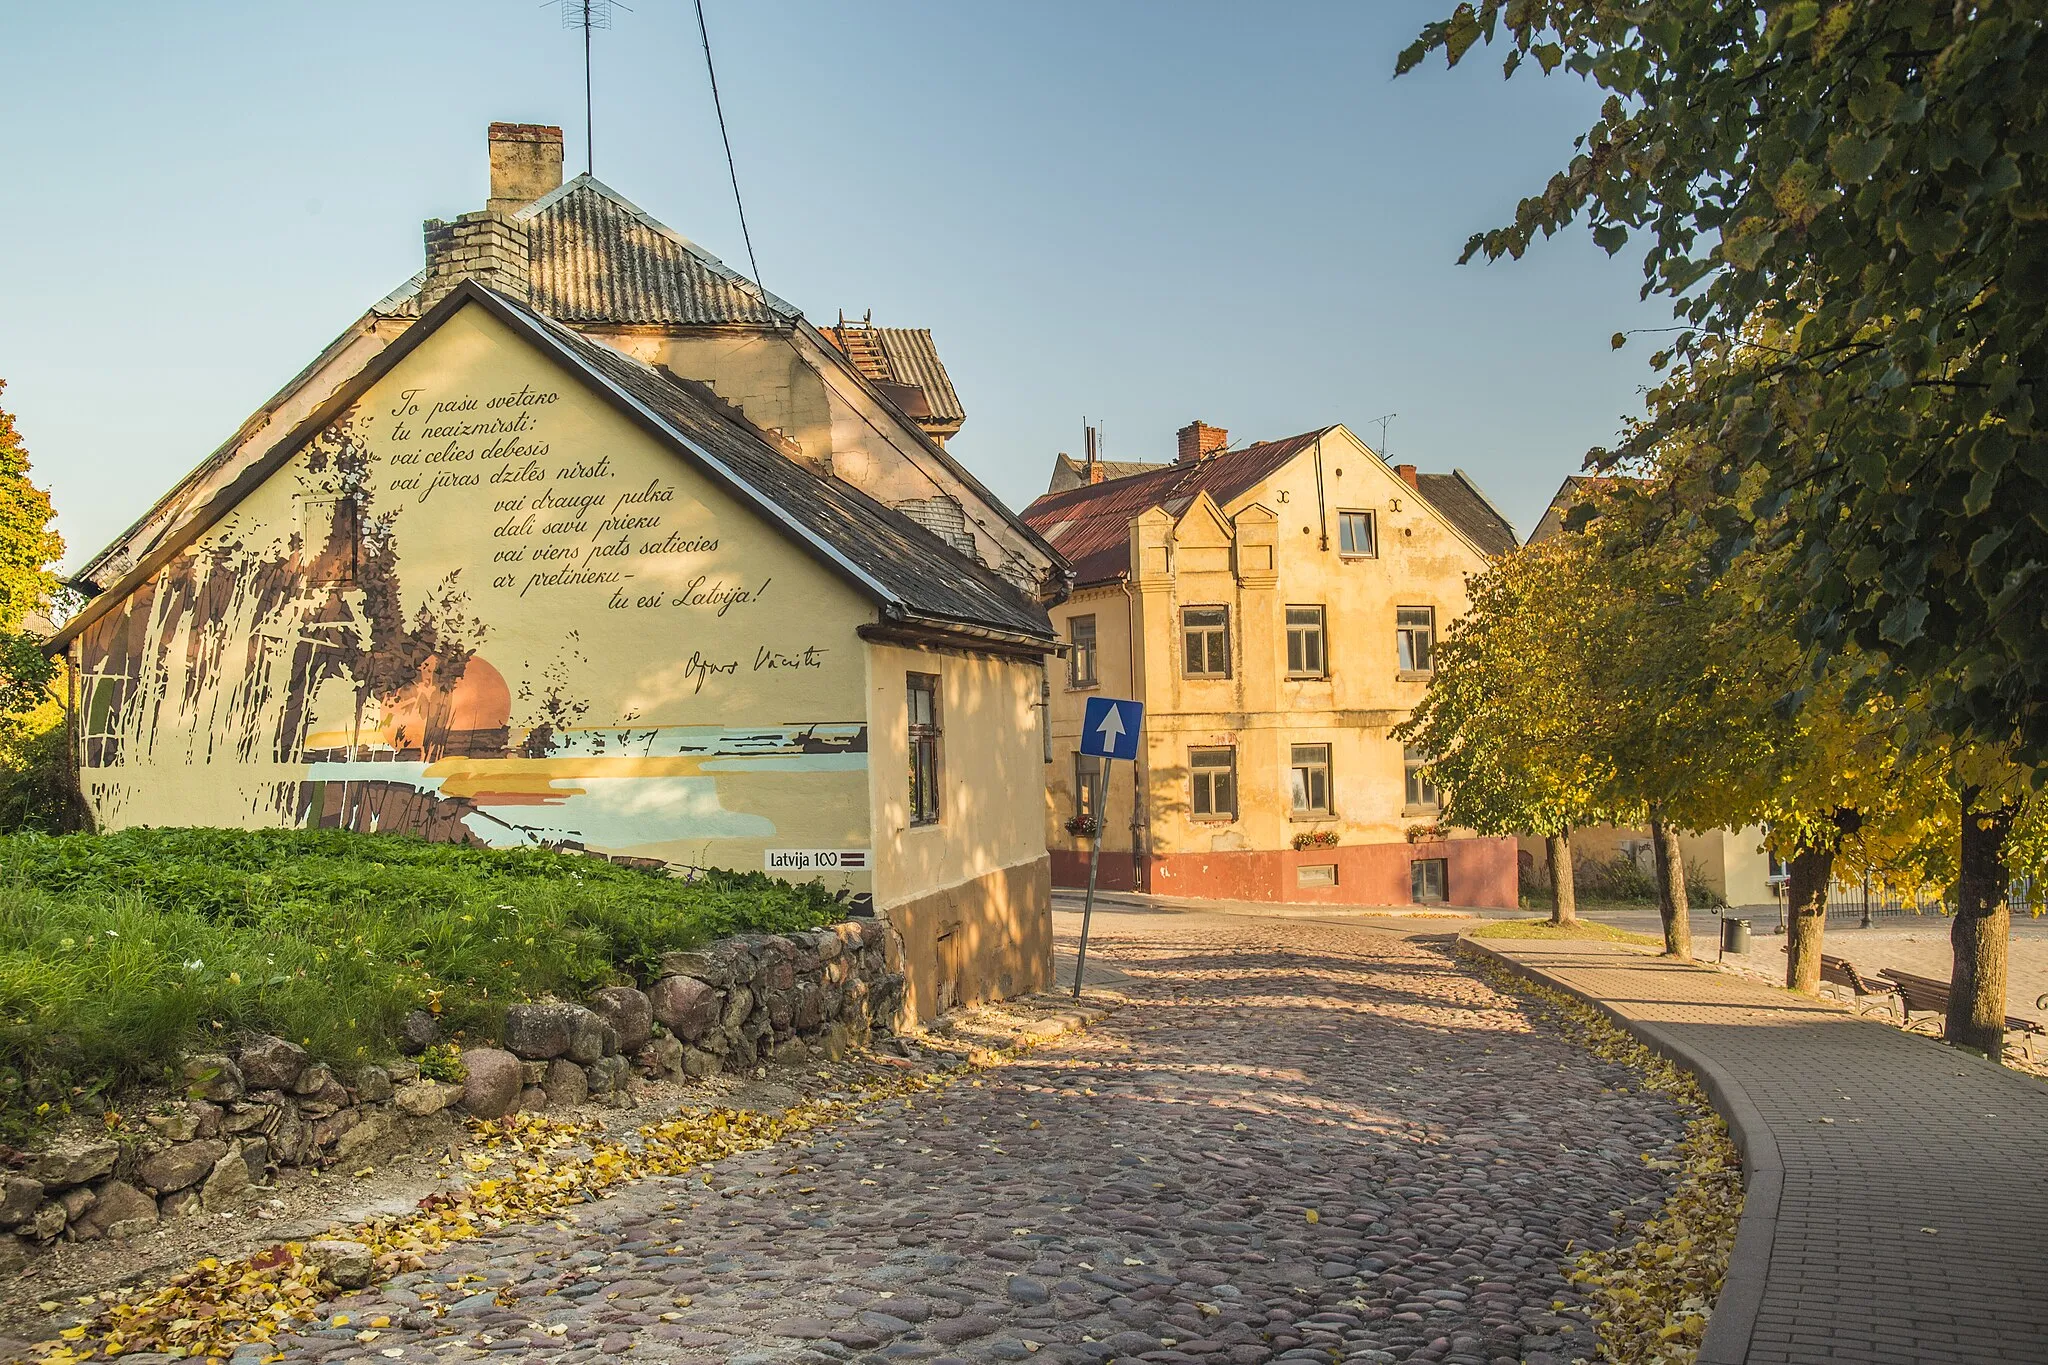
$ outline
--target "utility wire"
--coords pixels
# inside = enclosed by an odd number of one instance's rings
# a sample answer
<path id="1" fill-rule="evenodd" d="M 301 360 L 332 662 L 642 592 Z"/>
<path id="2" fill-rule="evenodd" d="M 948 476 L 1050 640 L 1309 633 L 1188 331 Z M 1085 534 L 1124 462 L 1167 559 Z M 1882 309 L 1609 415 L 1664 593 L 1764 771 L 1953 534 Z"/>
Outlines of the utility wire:
<path id="1" fill-rule="evenodd" d="M 755 283 L 765 292 L 750 236 L 731 146 L 718 89 L 704 13 L 703 0 L 695 0 L 695 7 L 700 29 L 710 86 L 722 139 L 741 229 Z"/>

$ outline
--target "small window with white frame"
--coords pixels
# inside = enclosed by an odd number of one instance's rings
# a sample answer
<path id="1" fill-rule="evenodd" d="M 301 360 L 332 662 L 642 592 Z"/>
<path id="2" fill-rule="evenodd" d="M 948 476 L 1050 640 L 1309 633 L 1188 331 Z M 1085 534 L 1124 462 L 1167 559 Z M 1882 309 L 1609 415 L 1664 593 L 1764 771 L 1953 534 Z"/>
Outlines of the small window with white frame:
<path id="1" fill-rule="evenodd" d="M 1098 686 L 1096 618 L 1093 614 L 1073 616 L 1069 621 L 1069 668 L 1068 685 L 1070 689 L 1088 689 Z"/>
<path id="2" fill-rule="evenodd" d="M 1297 744 L 1290 747 L 1291 808 L 1294 816 L 1330 816 L 1330 746 L 1326 744 Z"/>
<path id="3" fill-rule="evenodd" d="M 1322 605 L 1293 605 L 1285 608 L 1285 621 L 1287 648 L 1287 676 L 1296 679 L 1318 679 L 1328 676 L 1326 648 L 1325 609 Z"/>
<path id="4" fill-rule="evenodd" d="M 1228 821 L 1236 819 L 1235 748 L 1228 745 L 1190 749 L 1191 795 L 1191 812 L 1195 819 L 1205 821 Z"/>
<path id="5" fill-rule="evenodd" d="M 1397 653 L 1399 670 L 1403 673 L 1427 673 L 1433 671 L 1434 637 L 1434 608 L 1430 606 L 1399 606 L 1397 610 Z"/>
<path id="6" fill-rule="evenodd" d="M 1340 511 L 1338 515 L 1340 556 L 1351 558 L 1371 558 L 1377 555 L 1375 516 L 1372 511 Z"/>

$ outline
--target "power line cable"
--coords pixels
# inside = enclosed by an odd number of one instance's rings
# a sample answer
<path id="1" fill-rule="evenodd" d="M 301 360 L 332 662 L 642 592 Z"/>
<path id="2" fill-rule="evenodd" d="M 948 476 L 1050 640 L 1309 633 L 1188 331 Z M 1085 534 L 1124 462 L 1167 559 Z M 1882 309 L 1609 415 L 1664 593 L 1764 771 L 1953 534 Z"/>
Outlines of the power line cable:
<path id="1" fill-rule="evenodd" d="M 695 0 L 695 7 L 700 29 L 710 87 L 722 139 L 741 229 L 755 283 L 765 293 L 765 285 L 762 281 L 749 231 L 728 132 L 718 89 L 704 12 L 703 0 Z"/>

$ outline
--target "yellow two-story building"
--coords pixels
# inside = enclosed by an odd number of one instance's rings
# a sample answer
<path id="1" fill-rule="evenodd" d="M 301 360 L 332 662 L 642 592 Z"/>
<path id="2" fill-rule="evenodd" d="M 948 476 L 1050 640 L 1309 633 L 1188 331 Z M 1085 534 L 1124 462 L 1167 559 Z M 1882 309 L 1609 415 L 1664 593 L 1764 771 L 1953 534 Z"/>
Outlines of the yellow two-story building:
<path id="1" fill-rule="evenodd" d="M 1423 697 L 1439 632 L 1467 608 L 1466 578 L 1517 544 L 1513 528 L 1463 472 L 1438 476 L 1388 464 L 1341 424 L 1231 451 L 1225 431 L 1196 421 L 1181 431 L 1179 456 L 1172 464 L 1116 470 L 1061 458 L 1051 491 L 1028 508 L 1024 518 L 1073 565 L 1077 587 L 1051 614 L 1069 657 L 1049 678 L 1046 815 L 1054 884 L 1080 886 L 1099 824 L 1101 886 L 1191 897 L 1381 905 L 1431 903 L 1514 907 L 1517 895 L 1516 842 L 1440 828 L 1436 792 L 1419 771 L 1426 756 L 1389 737 Z M 1078 752 L 1084 701 L 1093 694 L 1139 699 L 1147 706 L 1138 762 L 1114 765 L 1103 811 L 1096 811 L 1097 761 Z"/>

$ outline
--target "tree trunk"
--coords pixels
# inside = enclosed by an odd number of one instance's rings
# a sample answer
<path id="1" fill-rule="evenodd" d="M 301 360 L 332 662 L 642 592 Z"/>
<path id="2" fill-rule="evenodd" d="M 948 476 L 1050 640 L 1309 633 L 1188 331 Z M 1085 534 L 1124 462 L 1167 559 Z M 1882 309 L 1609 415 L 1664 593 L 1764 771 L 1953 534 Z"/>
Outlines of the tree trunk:
<path id="1" fill-rule="evenodd" d="M 1835 852 L 1831 846 L 1813 847 L 1802 846 L 1796 849 L 1790 865 L 1787 889 L 1787 987 L 1809 995 L 1818 995 L 1827 898 Z"/>
<path id="2" fill-rule="evenodd" d="M 2010 925 L 2003 847 L 2017 814 L 2017 806 L 2009 803 L 1981 812 L 1975 807 L 1982 788 L 1966 786 L 1962 793 L 1961 852 L 1957 913 L 1951 932 L 1954 959 L 1944 1036 L 1950 1043 L 1975 1050 L 2002 1064 L 2007 980 L 2007 953 Z"/>
<path id="3" fill-rule="evenodd" d="M 1650 823 L 1653 841 L 1660 914 L 1665 944 L 1664 956 L 1683 961 L 1691 961 L 1689 909 L 1684 881 L 1684 868 L 1677 832 L 1659 818 L 1653 818 Z"/>
<path id="4" fill-rule="evenodd" d="M 1549 836 L 1546 841 L 1550 882 L 1553 898 L 1553 910 L 1550 922 L 1554 925 L 1572 924 L 1577 922 L 1573 863 L 1569 829 Z"/>

